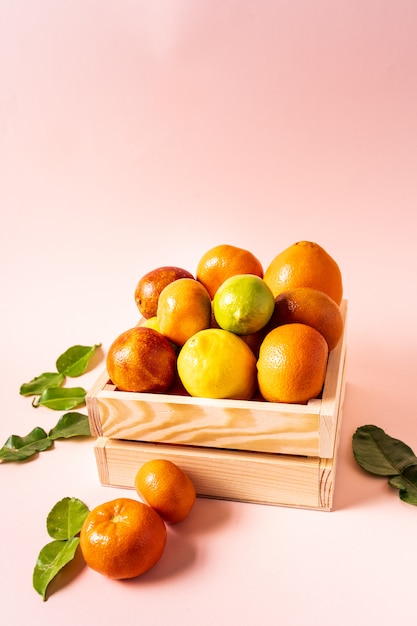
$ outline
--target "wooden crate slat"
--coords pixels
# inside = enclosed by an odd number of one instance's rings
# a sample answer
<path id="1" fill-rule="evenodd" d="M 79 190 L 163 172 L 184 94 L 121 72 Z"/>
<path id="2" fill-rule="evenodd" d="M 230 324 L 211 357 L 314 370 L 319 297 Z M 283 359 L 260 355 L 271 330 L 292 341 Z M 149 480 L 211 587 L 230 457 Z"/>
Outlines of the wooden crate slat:
<path id="1" fill-rule="evenodd" d="M 322 460 L 316 457 L 302 457 L 223 450 L 194 448 L 190 446 L 181 446 L 136 442 L 98 438 L 95 449 L 101 484 L 132 489 L 137 470 L 145 461 L 157 458 L 166 458 L 176 463 L 189 474 L 195 485 L 199 496 L 219 498 L 245 502 L 326 510 L 330 510 L 332 503 L 332 487 L 331 474 L 333 463 L 331 459 Z"/>
<path id="2" fill-rule="evenodd" d="M 330 352 L 328 361 L 326 377 L 322 394 L 320 411 L 319 442 L 318 456 L 325 458 L 332 458 L 334 454 L 335 438 L 337 426 L 337 421 L 338 409 L 342 400 L 342 395 L 344 388 L 344 383 L 346 352 L 346 343 L 347 331 L 346 327 L 347 317 L 347 302 L 343 301 L 341 307 L 344 323 L 344 332 L 337 346 Z"/>
<path id="3" fill-rule="evenodd" d="M 122 410 L 119 399 L 98 397 L 97 402 L 101 418 L 102 431 L 105 436 L 112 438 L 181 444 L 290 454 L 297 450 L 299 454 L 312 456 L 318 455 L 319 443 L 319 405 L 312 405 L 309 411 L 304 410 L 301 419 L 298 413 L 281 410 L 278 418 L 269 404 L 265 411 L 266 402 L 245 402 L 244 407 L 228 406 L 227 401 L 217 401 L 210 404 L 167 402 L 161 400 L 149 401 L 130 399 L 124 400 Z"/>

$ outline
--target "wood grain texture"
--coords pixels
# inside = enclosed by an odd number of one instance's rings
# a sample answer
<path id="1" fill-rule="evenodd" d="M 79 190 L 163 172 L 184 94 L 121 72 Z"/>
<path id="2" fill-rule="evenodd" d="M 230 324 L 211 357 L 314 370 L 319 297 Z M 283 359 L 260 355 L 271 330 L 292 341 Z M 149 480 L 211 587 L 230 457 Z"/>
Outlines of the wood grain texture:
<path id="1" fill-rule="evenodd" d="M 100 480 L 103 485 L 133 489 L 135 476 L 140 466 L 146 461 L 157 458 L 165 458 L 174 462 L 186 472 L 192 480 L 199 496 L 272 505 L 288 506 L 328 511 L 332 509 L 333 493 L 333 460 L 314 457 L 301 457 L 263 453 L 255 453 L 150 443 L 135 442 L 98 438 L 95 445 L 95 451 Z"/>
<path id="2" fill-rule="evenodd" d="M 302 413 L 279 410 L 279 415 L 261 402 L 246 403 L 244 407 L 237 407 L 234 402 L 220 401 L 209 403 L 184 398 L 182 402 L 172 402 L 167 398 L 156 401 L 152 399 L 128 399 L 123 401 L 123 407 L 117 399 L 100 397 L 98 403 L 103 435 L 113 438 L 168 443 L 291 454 L 295 452 L 305 455 L 317 455 L 319 447 L 319 406 L 315 405 Z"/>
<path id="3" fill-rule="evenodd" d="M 345 299 L 341 305 L 341 309 L 344 321 L 344 332 L 337 346 L 331 351 L 329 355 L 325 382 L 323 387 L 320 410 L 319 439 L 319 443 L 318 456 L 325 458 L 332 458 L 334 454 L 339 411 L 344 398 L 345 380 L 345 373 L 347 342 L 347 312 L 348 304 Z"/>

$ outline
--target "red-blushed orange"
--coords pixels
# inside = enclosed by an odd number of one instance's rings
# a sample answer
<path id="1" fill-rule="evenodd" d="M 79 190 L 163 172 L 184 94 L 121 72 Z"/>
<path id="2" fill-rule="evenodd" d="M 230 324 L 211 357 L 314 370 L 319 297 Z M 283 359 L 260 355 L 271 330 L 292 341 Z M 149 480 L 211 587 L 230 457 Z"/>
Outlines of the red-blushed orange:
<path id="1" fill-rule="evenodd" d="M 114 340 L 108 351 L 106 359 L 107 372 L 113 384 L 122 391 L 139 392 L 166 392 L 174 380 L 176 369 L 176 354 L 168 339 L 156 330 L 142 326 L 136 326 L 122 333 Z"/>
<path id="2" fill-rule="evenodd" d="M 332 298 L 322 291 L 306 287 L 299 287 L 280 293 L 275 299 L 275 305 L 274 312 L 268 326 L 275 327 L 279 325 L 290 323 L 302 323 L 311 326 L 320 332 L 324 337 L 328 344 L 329 351 L 333 350 L 338 343 L 343 333 L 344 325 L 342 313 L 340 308 Z"/>
<path id="3" fill-rule="evenodd" d="M 134 296 L 137 307 L 143 316 L 147 319 L 156 315 L 159 296 L 164 287 L 176 280 L 180 278 L 194 278 L 192 274 L 186 269 L 174 266 L 161 266 L 150 271 L 141 277 L 136 287 Z"/>

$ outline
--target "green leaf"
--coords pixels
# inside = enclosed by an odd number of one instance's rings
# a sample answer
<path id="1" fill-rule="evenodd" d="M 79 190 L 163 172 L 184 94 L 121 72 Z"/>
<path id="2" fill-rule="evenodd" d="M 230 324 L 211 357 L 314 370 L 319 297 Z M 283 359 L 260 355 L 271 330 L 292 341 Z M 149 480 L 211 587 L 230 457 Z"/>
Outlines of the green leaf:
<path id="1" fill-rule="evenodd" d="M 76 345 L 71 347 L 58 357 L 56 364 L 57 370 L 65 376 L 74 377 L 81 376 L 86 370 L 90 361 L 96 350 L 102 344 L 95 344 L 92 346 L 86 346 Z"/>
<path id="2" fill-rule="evenodd" d="M 33 586 L 45 602 L 48 585 L 62 569 L 66 565 L 74 558 L 76 550 L 79 544 L 79 533 L 83 523 L 89 512 L 88 508 L 80 499 L 67 497 L 61 500 L 54 505 L 47 517 L 47 531 L 54 540 L 43 547 L 38 556 L 33 575 Z"/>
<path id="3" fill-rule="evenodd" d="M 56 372 L 46 372 L 28 382 L 21 385 L 19 393 L 24 396 L 38 395 L 42 394 L 44 390 L 50 387 L 59 387 L 63 384 L 65 377 L 62 373 Z"/>
<path id="4" fill-rule="evenodd" d="M 366 471 L 375 475 L 389 478 L 389 485 L 399 490 L 400 499 L 410 504 L 417 505 L 417 458 L 411 448 L 403 442 L 388 435 L 380 428 L 373 425 L 366 425 L 357 429 L 352 439 L 353 452 L 355 460 Z"/>
<path id="5" fill-rule="evenodd" d="M 394 476 L 389 480 L 389 484 L 393 487 L 399 489 L 399 495 L 401 500 L 410 504 L 417 505 L 417 465 L 413 465 L 406 468 L 403 472 L 401 476 Z"/>
<path id="6" fill-rule="evenodd" d="M 400 473 L 407 467 L 417 463 L 417 458 L 411 448 L 398 439 L 395 439 L 386 434 L 381 428 L 371 425 L 359 427 L 353 437 L 353 450 L 354 456 L 359 465 L 368 472 L 382 476 L 393 476 Z"/>
<path id="7" fill-rule="evenodd" d="M 77 412 L 70 412 L 63 415 L 59 420 L 54 428 L 49 433 L 49 437 L 54 440 L 61 438 L 67 438 L 81 436 L 91 436 L 88 416 Z"/>
<path id="8" fill-rule="evenodd" d="M 48 515 L 47 520 L 47 530 L 49 535 L 56 540 L 67 540 L 78 534 L 89 511 L 88 507 L 80 500 L 76 498 L 66 497 L 55 504 Z"/>
<path id="9" fill-rule="evenodd" d="M 48 449 L 53 445 L 53 441 L 48 436 L 44 429 L 36 426 L 29 434 L 23 437 L 16 435 L 11 435 L 5 443 L 0 452 L 0 462 L 7 462 L 22 461 L 29 458 L 38 452 Z"/>
<path id="10" fill-rule="evenodd" d="M 84 404 L 86 394 L 86 390 L 80 387 L 76 387 L 72 388 L 49 388 L 44 391 L 38 399 L 37 403 L 33 402 L 32 404 L 36 407 L 40 405 L 47 407 L 54 410 L 71 410 Z"/>
<path id="11" fill-rule="evenodd" d="M 0 450 L 0 462 L 11 462 L 24 461 L 39 452 L 50 448 L 55 440 L 62 438 L 67 438 L 81 436 L 91 436 L 88 416 L 75 412 L 70 412 L 63 415 L 58 421 L 55 427 L 47 434 L 43 428 L 39 427 L 34 428 L 29 434 L 24 437 L 16 435 L 11 435 Z"/>
<path id="12" fill-rule="evenodd" d="M 42 597 L 46 602 L 46 594 L 48 585 L 62 569 L 66 565 L 74 558 L 79 542 L 79 537 L 74 537 L 68 540 L 59 540 L 53 541 L 45 545 L 39 553 L 33 574 L 33 587 Z"/>

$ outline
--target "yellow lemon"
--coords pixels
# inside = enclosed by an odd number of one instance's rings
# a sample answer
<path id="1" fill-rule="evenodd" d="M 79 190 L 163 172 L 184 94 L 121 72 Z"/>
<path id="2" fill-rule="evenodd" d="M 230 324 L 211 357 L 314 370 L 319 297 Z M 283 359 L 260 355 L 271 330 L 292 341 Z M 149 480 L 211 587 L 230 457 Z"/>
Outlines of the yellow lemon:
<path id="1" fill-rule="evenodd" d="M 178 356 L 177 363 L 178 373 L 182 383 L 191 396 L 214 398 L 228 398 L 249 400 L 254 394 L 257 382 L 256 358 L 249 346 L 239 336 L 222 329 L 210 328 L 198 332 L 185 342 Z"/>
<path id="2" fill-rule="evenodd" d="M 255 333 L 262 329 L 269 321 L 274 311 L 275 305 L 273 293 L 263 279 L 258 276 L 249 274 L 239 274 L 226 279 L 218 289 L 213 300 L 213 310 L 216 321 L 221 328 L 240 335 L 247 335 Z"/>
<path id="3" fill-rule="evenodd" d="M 141 324 L 141 326 L 154 329 L 155 330 L 159 332 L 160 332 L 160 328 L 158 322 L 157 316 L 156 315 L 147 319 L 145 318 Z"/>

